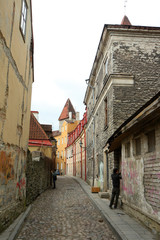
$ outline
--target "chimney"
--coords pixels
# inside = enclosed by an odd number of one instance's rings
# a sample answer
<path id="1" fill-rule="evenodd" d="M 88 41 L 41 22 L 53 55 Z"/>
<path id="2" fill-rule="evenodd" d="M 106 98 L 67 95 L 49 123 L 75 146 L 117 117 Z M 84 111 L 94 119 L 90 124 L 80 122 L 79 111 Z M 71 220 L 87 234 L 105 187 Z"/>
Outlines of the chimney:
<path id="1" fill-rule="evenodd" d="M 79 118 L 79 112 L 76 112 L 76 119 L 78 122 Z"/>
<path id="2" fill-rule="evenodd" d="M 72 112 L 69 112 L 69 120 L 72 120 Z"/>
<path id="3" fill-rule="evenodd" d="M 39 112 L 37 111 L 30 111 L 32 112 L 34 116 L 37 120 L 39 123 Z"/>

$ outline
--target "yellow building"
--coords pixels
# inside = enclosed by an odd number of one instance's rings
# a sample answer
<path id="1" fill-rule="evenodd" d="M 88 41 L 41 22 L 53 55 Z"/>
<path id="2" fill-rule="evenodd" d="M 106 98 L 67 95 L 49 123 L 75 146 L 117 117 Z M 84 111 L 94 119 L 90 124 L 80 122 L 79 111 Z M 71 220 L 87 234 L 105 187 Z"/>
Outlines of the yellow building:
<path id="1" fill-rule="evenodd" d="M 57 142 L 56 160 L 56 164 L 55 165 L 57 170 L 58 168 L 61 174 L 65 174 L 66 170 L 66 156 L 65 149 L 67 145 L 67 137 L 69 133 L 73 131 L 76 127 L 78 125 L 79 121 L 69 122 L 67 120 L 63 122 L 61 129 L 61 133 L 57 136 L 55 136 L 55 138 Z"/>
<path id="2" fill-rule="evenodd" d="M 33 77 L 33 33 L 32 31 L 31 0 L 6 0 L 4 1 L 0 0 L 0 232 L 8 225 L 20 214 L 23 209 L 24 205 L 26 190 L 26 179 L 25 172 L 29 133 L 30 114 L 31 96 Z"/>
<path id="3" fill-rule="evenodd" d="M 74 130 L 78 124 L 79 122 L 79 113 L 76 113 L 70 99 L 68 99 L 60 115 L 59 120 L 59 131 L 54 131 L 53 134 L 53 138 L 54 136 L 57 142 L 56 161 L 55 167 L 59 170 L 60 174 L 65 174 L 66 170 L 66 158 L 65 149 L 67 145 L 67 140 L 68 134 Z"/>

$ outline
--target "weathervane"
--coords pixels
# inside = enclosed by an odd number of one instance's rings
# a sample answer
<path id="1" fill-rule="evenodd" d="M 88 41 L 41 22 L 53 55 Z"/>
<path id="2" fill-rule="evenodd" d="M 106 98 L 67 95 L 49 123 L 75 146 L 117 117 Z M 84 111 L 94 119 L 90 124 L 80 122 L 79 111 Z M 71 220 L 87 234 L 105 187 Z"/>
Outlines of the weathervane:
<path id="1" fill-rule="evenodd" d="M 124 14 L 125 16 L 126 12 L 127 0 L 124 0 Z"/>

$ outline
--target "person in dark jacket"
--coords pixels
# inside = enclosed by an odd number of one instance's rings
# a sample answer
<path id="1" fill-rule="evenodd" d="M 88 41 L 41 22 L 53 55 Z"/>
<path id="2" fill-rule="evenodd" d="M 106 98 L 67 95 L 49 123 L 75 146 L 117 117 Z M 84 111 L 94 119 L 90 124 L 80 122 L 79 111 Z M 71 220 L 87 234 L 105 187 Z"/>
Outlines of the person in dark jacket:
<path id="1" fill-rule="evenodd" d="M 113 204 L 114 203 L 114 208 L 116 209 L 117 208 L 118 200 L 120 192 L 120 179 L 122 179 L 121 174 L 121 172 L 120 174 L 117 168 L 114 168 L 113 170 L 113 174 L 111 175 L 113 186 L 111 199 L 109 207 L 112 209 L 112 206 Z M 114 201 L 114 200 L 115 198 L 115 204 Z"/>
<path id="2" fill-rule="evenodd" d="M 53 179 L 53 187 L 55 190 L 56 186 L 56 182 L 57 178 L 56 169 L 53 173 L 53 171 L 51 171 Z"/>

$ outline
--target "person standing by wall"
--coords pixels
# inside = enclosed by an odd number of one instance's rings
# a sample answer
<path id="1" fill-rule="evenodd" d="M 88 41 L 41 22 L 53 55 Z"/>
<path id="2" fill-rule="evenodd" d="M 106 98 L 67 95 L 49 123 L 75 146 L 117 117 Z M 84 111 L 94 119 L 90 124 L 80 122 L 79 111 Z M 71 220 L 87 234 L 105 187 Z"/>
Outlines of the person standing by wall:
<path id="1" fill-rule="evenodd" d="M 57 177 L 56 170 L 53 171 L 55 172 L 51 171 L 53 179 L 53 189 L 57 188 L 56 187 L 56 183 Z"/>
<path id="2" fill-rule="evenodd" d="M 111 199 L 109 207 L 112 209 L 112 206 L 113 204 L 114 203 L 114 208 L 116 209 L 117 208 L 118 200 L 120 192 L 120 179 L 122 179 L 121 174 L 120 172 L 119 174 L 118 168 L 114 168 L 113 170 L 113 174 L 111 175 L 113 186 Z M 114 201 L 114 200 L 115 198 L 115 204 Z"/>

